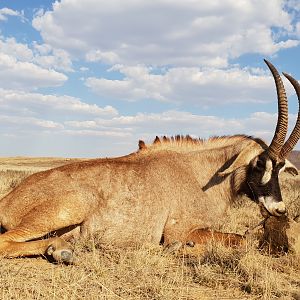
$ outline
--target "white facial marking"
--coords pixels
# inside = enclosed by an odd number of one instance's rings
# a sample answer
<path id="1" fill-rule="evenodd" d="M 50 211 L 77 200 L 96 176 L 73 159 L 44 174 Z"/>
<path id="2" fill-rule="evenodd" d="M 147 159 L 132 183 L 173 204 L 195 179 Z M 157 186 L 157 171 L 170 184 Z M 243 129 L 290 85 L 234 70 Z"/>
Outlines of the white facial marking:
<path id="1" fill-rule="evenodd" d="M 285 160 L 285 165 L 279 170 L 279 174 L 281 174 L 284 170 L 285 172 L 286 166 L 286 161 L 288 160 Z"/>
<path id="2" fill-rule="evenodd" d="M 262 197 L 264 196 L 258 198 L 259 202 L 263 204 L 264 206 L 272 215 L 279 216 L 285 213 L 286 212 L 286 208 L 284 202 L 280 201 L 281 202 L 275 202 L 274 198 L 271 196 Z"/>
<path id="3" fill-rule="evenodd" d="M 261 181 L 262 184 L 264 185 L 268 183 L 270 181 L 272 173 L 273 168 L 272 163 L 272 161 L 268 159 L 266 162 L 266 166 L 265 167 L 266 169 Z"/>

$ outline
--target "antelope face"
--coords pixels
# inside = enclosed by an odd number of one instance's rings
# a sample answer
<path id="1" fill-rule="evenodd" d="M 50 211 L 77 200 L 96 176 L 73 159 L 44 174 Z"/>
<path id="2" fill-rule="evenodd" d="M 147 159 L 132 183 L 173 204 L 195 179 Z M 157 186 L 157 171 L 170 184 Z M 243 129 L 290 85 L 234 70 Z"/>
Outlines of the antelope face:
<path id="1" fill-rule="evenodd" d="M 271 215 L 280 216 L 286 212 L 285 204 L 283 203 L 280 189 L 278 176 L 280 171 L 284 166 L 286 157 L 295 146 L 300 138 L 300 85 L 297 80 L 285 73 L 282 74 L 290 81 L 294 88 L 298 97 L 299 107 L 298 117 L 294 129 L 289 137 L 285 142 L 288 126 L 288 104 L 286 94 L 282 80 L 276 68 L 269 62 L 265 61 L 269 68 L 273 76 L 276 86 L 278 102 L 278 117 L 277 124 L 274 136 L 267 150 L 253 159 L 248 166 L 247 175 L 247 184 L 250 191 L 249 196 L 263 205 L 263 206 Z"/>
<path id="2" fill-rule="evenodd" d="M 281 78 L 275 67 L 269 62 L 265 60 L 273 76 L 276 86 L 278 105 L 278 117 L 275 132 L 272 140 L 269 146 L 263 147 L 264 151 L 258 155 L 254 148 L 246 147 L 240 152 L 233 163 L 226 169 L 218 174 L 221 176 L 225 176 L 238 170 L 242 167 L 243 173 L 236 172 L 233 178 L 237 178 L 242 174 L 242 179 L 243 183 L 240 187 L 240 192 L 245 194 L 253 200 L 259 203 L 272 215 L 279 216 L 286 213 L 286 208 L 283 202 L 280 189 L 278 176 L 281 170 L 288 170 L 295 175 L 299 173 L 296 168 L 286 159 L 288 155 L 296 145 L 300 138 L 300 83 L 290 75 L 283 73 L 293 86 L 297 95 L 299 106 L 297 121 L 289 137 L 286 139 L 288 124 L 288 102 L 284 86 Z"/>
<path id="3" fill-rule="evenodd" d="M 286 213 L 286 208 L 282 198 L 279 182 L 278 176 L 280 171 L 284 166 L 285 162 L 277 162 L 270 157 L 267 152 L 263 152 L 263 153 L 255 157 L 250 163 L 247 172 L 247 184 L 250 191 L 248 196 L 253 200 L 261 204 L 271 215 L 278 216 L 282 215 Z"/>

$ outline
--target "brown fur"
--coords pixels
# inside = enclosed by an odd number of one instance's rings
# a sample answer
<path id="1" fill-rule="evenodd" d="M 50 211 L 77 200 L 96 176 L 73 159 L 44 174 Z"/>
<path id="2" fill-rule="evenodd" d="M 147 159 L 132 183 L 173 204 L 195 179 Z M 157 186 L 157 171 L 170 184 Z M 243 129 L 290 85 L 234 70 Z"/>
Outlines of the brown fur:
<path id="1" fill-rule="evenodd" d="M 244 245 L 245 241 L 245 237 L 241 235 L 233 233 L 223 233 L 219 232 L 209 229 L 196 229 L 189 233 L 189 234 L 186 239 L 188 244 L 192 242 L 196 244 L 206 244 L 209 240 L 213 240 L 222 244 L 227 247 L 239 247 Z"/>
<path id="2" fill-rule="evenodd" d="M 279 217 L 269 216 L 265 219 L 264 226 L 263 234 L 259 242 L 259 248 L 264 251 L 273 255 L 278 255 L 292 251 L 298 255 L 300 254 L 300 223 L 298 223 L 284 215 Z"/>
<path id="3" fill-rule="evenodd" d="M 180 137 L 156 139 L 153 145 L 147 146 L 140 142 L 140 151 L 120 158 L 96 159 L 71 164 L 35 174 L 27 178 L 14 190 L 0 201 L 0 224 L 8 231 L 0 236 L 0 254 L 9 257 L 48 253 L 58 257 L 67 256 L 70 250 L 59 236 L 67 238 L 97 233 L 104 243 L 111 243 L 121 246 L 150 243 L 159 243 L 163 233 L 166 245 L 175 241 L 184 242 L 185 237 L 195 228 L 209 228 L 224 214 L 236 195 L 235 172 L 225 177 L 221 177 L 217 174 L 228 167 L 245 147 L 251 147 L 256 151 L 263 151 L 262 145 L 250 137 L 240 136 L 213 138 L 206 141 Z M 37 240 L 46 236 L 51 232 L 57 232 L 57 237 L 41 241 Z"/>
<path id="4" fill-rule="evenodd" d="M 185 245 L 188 246 L 183 248 L 183 253 L 187 254 L 191 253 L 196 254 L 201 254 L 205 251 L 207 243 L 215 243 L 220 244 L 226 247 L 230 247 L 234 248 L 245 249 L 246 245 L 246 238 L 241 235 L 233 233 L 223 233 L 219 232 L 209 229 L 204 229 L 198 228 L 191 231 L 186 238 Z"/>
<path id="5" fill-rule="evenodd" d="M 271 254 L 275 255 L 288 252 L 289 246 L 287 232 L 289 226 L 288 217 L 284 215 L 279 217 L 271 216 L 266 219 L 264 223 L 264 231 L 259 243 L 259 248 L 266 251 Z"/>

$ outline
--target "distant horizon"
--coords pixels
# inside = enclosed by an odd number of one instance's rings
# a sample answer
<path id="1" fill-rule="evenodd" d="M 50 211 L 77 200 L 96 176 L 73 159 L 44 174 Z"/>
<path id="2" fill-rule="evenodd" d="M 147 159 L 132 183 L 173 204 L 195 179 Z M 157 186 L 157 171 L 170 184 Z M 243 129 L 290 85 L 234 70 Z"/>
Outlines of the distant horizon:
<path id="1" fill-rule="evenodd" d="M 74 0 L 70 1 L 33 0 L 23 1 L 2 0 L 0 4 L 0 134 L 1 141 L 0 157 L 13 157 L 17 156 L 78 158 L 97 157 L 116 157 L 136 151 L 139 139 L 151 143 L 156 136 L 186 134 L 203 138 L 226 135 L 243 134 L 259 137 L 269 143 L 274 134 L 277 118 L 277 99 L 274 81 L 263 59 L 269 60 L 279 71 L 291 74 L 296 79 L 300 81 L 300 2 L 292 0 L 266 1 L 250 0 L 242 4 L 226 0 L 217 4 L 175 0 L 171 2 L 163 0 L 151 2 L 145 0 L 135 1 Z M 298 113 L 298 100 L 290 83 L 282 75 L 289 102 L 289 133 L 294 126 Z M 299 142 L 294 150 L 300 150 Z"/>

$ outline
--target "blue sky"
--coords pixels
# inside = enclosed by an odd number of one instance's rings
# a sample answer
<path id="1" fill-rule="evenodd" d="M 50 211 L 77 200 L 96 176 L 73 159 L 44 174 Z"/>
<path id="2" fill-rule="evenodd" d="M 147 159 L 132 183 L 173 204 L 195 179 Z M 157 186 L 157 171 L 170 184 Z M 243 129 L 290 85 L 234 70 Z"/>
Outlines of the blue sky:
<path id="1" fill-rule="evenodd" d="M 300 79 L 300 2 L 296 0 L 283 1 L 255 0 L 232 1 L 160 0 L 153 1 L 139 0 L 96 0 L 28 1 L 0 0 L 0 133 L 1 141 L 0 156 L 30 155 L 34 156 L 95 157 L 123 155 L 136 150 L 139 138 L 150 142 L 158 135 L 189 134 L 196 137 L 205 137 L 243 133 L 263 138 L 268 142 L 272 138 L 277 118 L 277 107 L 274 83 L 262 59 L 269 59 L 278 69 Z M 290 129 L 294 124 L 298 111 L 298 105 L 293 88 L 284 80 L 289 98 L 289 111 Z"/>

